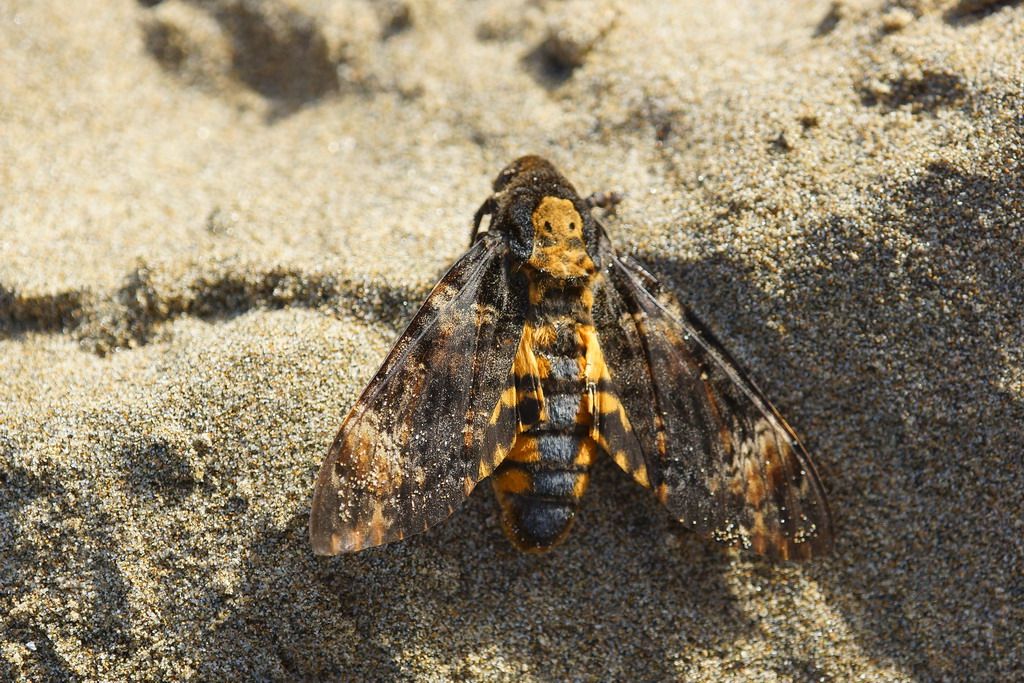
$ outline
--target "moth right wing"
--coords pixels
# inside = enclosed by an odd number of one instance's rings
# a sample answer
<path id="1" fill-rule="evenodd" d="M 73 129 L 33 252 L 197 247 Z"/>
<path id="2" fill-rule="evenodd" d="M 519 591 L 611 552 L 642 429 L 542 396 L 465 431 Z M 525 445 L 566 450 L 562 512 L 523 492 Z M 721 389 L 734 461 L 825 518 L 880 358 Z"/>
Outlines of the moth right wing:
<path id="1" fill-rule="evenodd" d="M 516 432 L 513 362 L 524 325 L 526 288 L 510 270 L 507 247 L 499 234 L 485 233 L 437 284 L 346 418 L 318 474 L 310 518 L 310 540 L 316 554 L 331 555 L 388 543 L 422 531 L 448 517 L 478 483 L 496 467 L 510 447 Z"/>
<path id="2" fill-rule="evenodd" d="M 660 302 L 648 289 L 658 283 L 635 261 L 618 257 L 602 233 L 603 259 L 607 262 L 595 291 L 594 316 L 601 346 L 611 377 L 604 403 L 622 408 L 605 416 L 602 430 L 612 457 L 640 483 L 652 489 L 675 517 L 695 530 L 777 559 L 803 559 L 826 552 L 832 541 L 831 515 L 812 460 L 788 424 L 709 332 L 673 301 Z"/>

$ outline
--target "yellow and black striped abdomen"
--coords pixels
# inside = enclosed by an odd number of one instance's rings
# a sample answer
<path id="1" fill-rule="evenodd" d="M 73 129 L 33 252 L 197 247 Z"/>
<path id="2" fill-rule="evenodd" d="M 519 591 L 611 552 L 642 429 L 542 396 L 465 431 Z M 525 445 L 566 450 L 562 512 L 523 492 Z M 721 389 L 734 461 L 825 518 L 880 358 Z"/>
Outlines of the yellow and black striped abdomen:
<path id="1" fill-rule="evenodd" d="M 594 338 L 589 320 L 589 308 L 579 304 L 586 299 L 579 287 L 546 292 L 545 300 L 538 303 L 525 332 L 515 363 L 518 410 L 521 429 L 508 455 L 494 474 L 493 483 L 502 511 L 504 529 L 509 538 L 522 551 L 543 551 L 562 541 L 571 528 L 579 502 L 589 481 L 589 471 L 599 449 L 592 437 L 593 418 L 588 389 L 586 340 Z"/>

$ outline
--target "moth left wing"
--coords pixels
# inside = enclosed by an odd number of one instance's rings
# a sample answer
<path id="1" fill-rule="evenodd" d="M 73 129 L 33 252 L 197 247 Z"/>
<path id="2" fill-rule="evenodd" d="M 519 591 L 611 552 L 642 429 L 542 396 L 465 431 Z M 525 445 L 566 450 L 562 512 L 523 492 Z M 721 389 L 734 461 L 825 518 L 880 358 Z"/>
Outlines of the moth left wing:
<path id="1" fill-rule="evenodd" d="M 594 319 L 611 382 L 605 404 L 620 402 L 626 419 L 608 419 L 604 435 L 610 455 L 640 483 L 649 487 L 679 521 L 722 542 L 741 546 L 776 559 L 803 559 L 823 553 L 831 546 L 832 530 L 828 506 L 812 461 L 789 425 L 702 324 L 671 301 L 660 301 L 648 289 L 658 283 L 635 261 L 618 257 L 602 233 L 604 271 L 595 289 Z"/>
<path id="2" fill-rule="evenodd" d="M 346 418 L 320 470 L 315 488 L 310 519 L 310 538 L 315 553 L 327 556 L 400 540 L 445 519 L 500 462 L 515 436 L 517 412 L 501 402 L 515 406 L 513 361 L 523 329 L 526 286 L 514 286 L 505 243 L 499 235 L 484 234 L 434 288 Z"/>

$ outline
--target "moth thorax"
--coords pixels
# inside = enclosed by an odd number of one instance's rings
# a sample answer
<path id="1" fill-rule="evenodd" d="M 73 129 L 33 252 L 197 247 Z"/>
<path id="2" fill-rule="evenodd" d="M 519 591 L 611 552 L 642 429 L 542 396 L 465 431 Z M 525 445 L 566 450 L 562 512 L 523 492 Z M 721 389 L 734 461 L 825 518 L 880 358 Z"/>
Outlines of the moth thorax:
<path id="1" fill-rule="evenodd" d="M 527 262 L 533 267 L 555 278 L 576 278 L 587 277 L 597 270 L 587 251 L 583 234 L 583 220 L 571 200 L 553 196 L 545 196 L 534 211 L 531 218 L 534 231 L 532 254 Z"/>

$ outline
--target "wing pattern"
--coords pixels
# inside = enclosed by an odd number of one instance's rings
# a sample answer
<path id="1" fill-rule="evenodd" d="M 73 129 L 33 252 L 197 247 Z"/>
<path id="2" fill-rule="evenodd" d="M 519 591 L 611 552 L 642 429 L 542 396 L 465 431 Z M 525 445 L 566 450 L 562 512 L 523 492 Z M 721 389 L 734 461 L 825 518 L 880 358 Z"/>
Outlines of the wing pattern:
<path id="1" fill-rule="evenodd" d="M 694 530 L 777 559 L 803 559 L 826 552 L 832 541 L 830 511 L 810 457 L 788 424 L 700 322 L 672 300 L 659 301 L 646 287 L 658 284 L 636 261 L 618 257 L 602 234 L 604 272 L 595 289 L 594 319 L 615 392 L 625 409 L 628 425 L 613 420 L 605 437 L 610 452 L 625 452 L 615 459 L 642 484 L 650 487 L 676 518 Z M 624 464 L 643 461 L 644 469 Z"/>
<path id="2" fill-rule="evenodd" d="M 484 234 L 435 287 L 344 421 L 318 476 L 312 506 L 309 537 L 317 554 L 331 555 L 395 541 L 444 520 L 467 497 L 476 484 L 496 467 L 512 444 L 516 431 L 516 412 L 501 405 L 516 402 L 512 364 L 524 325 L 526 287 L 516 281 L 503 238 L 495 234 Z"/>

